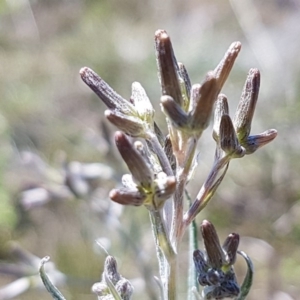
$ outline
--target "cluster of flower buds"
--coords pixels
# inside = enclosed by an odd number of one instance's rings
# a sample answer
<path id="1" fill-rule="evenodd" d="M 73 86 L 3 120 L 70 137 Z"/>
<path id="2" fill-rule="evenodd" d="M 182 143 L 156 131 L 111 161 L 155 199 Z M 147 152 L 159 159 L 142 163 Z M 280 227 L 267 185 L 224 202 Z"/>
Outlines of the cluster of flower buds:
<path id="1" fill-rule="evenodd" d="M 195 250 L 193 256 L 195 266 L 198 276 L 198 281 L 200 285 L 204 286 L 203 293 L 204 299 L 216 299 L 233 298 L 238 296 L 242 292 L 244 296 L 247 292 L 244 287 L 240 288 L 237 282 L 233 266 L 235 262 L 238 251 L 239 239 L 239 235 L 235 233 L 231 233 L 226 239 L 221 247 L 218 236 L 213 224 L 206 220 L 204 220 L 201 225 L 201 231 L 205 248 L 205 253 L 200 250 Z M 248 272 L 253 273 L 253 269 L 249 270 L 249 263 L 248 265 Z M 242 257 L 246 257 L 243 253 Z"/>
<path id="2" fill-rule="evenodd" d="M 164 203 L 173 193 L 176 187 L 176 181 L 174 176 L 168 176 L 163 172 L 155 173 L 152 168 L 152 165 L 149 159 L 150 155 L 148 154 L 146 149 L 141 142 L 137 141 L 133 144 L 123 132 L 116 132 L 115 137 L 117 147 L 123 159 L 131 172 L 131 175 L 127 174 L 123 176 L 122 181 L 124 187 L 119 189 L 113 189 L 110 193 L 110 198 L 114 201 L 121 204 L 129 204 L 137 206 L 144 205 L 148 208 L 157 210 L 157 209 L 161 208 Z"/>
<path id="3" fill-rule="evenodd" d="M 199 138 L 204 129 L 208 126 L 215 102 L 220 91 L 228 76 L 242 45 L 238 42 L 233 43 L 228 50 L 225 57 L 214 71 L 208 72 L 202 84 L 191 84 L 188 74 L 183 64 L 176 61 L 171 42 L 169 37 L 164 30 L 158 30 L 155 35 L 157 59 L 162 90 L 161 104 L 164 112 L 167 116 L 171 124 L 178 130 L 192 134 Z"/>
<path id="4" fill-rule="evenodd" d="M 247 154 L 251 154 L 274 139 L 277 134 L 277 130 L 271 129 L 257 135 L 250 135 L 252 121 L 259 91 L 260 75 L 258 69 L 250 69 L 234 119 L 231 119 L 226 96 L 220 93 L 223 86 L 241 49 L 241 42 L 233 42 L 215 69 L 207 73 L 202 83 L 192 85 L 185 67 L 182 63 L 177 62 L 169 36 L 163 29 L 155 32 L 155 47 L 161 91 L 161 106 L 166 118 L 169 133 L 165 138 L 154 121 L 154 110 L 144 90 L 139 83 L 132 84 L 132 97 L 127 101 L 117 93 L 93 71 L 86 67 L 81 69 L 80 73 L 83 80 L 100 98 L 108 108 L 104 115 L 122 132 L 115 133 L 115 142 L 120 153 L 131 173 L 123 176 L 122 181 L 124 187 L 112 190 L 109 197 L 114 201 L 124 205 L 145 206 L 149 209 L 156 243 L 165 298 L 174 299 L 175 276 L 168 277 L 171 272 L 168 267 L 173 264 L 177 251 L 177 247 L 186 229 L 209 201 L 222 181 L 232 158 L 240 158 Z M 240 236 L 231 233 L 221 248 L 215 229 L 211 223 L 204 221 L 201 226 L 206 252 L 195 250 L 194 259 L 200 284 L 204 286 L 204 295 L 206 299 L 222 299 L 226 297 L 235 297 L 242 294 L 246 295 L 252 276 L 251 262 L 245 254 L 237 251 Z M 208 126 L 215 106 L 213 137 L 216 142 L 215 160 L 211 170 L 195 199 L 184 213 L 184 192 L 195 165 L 195 156 L 197 143 L 203 132 Z M 238 285 L 233 268 L 237 252 L 244 257 L 248 266 L 248 271 L 244 281 L 247 288 Z M 145 143 L 138 141 L 132 141 L 131 137 L 145 139 Z"/>
<path id="5" fill-rule="evenodd" d="M 260 84 L 260 73 L 258 69 L 250 69 L 243 90 L 233 121 L 230 119 L 227 99 L 224 94 L 220 94 L 217 99 L 215 112 L 213 136 L 218 145 L 224 152 L 232 157 L 241 157 L 247 154 L 252 154 L 259 148 L 270 142 L 277 136 L 277 132 L 274 128 L 257 135 L 250 135 L 252 121 L 258 97 Z"/>
<path id="6" fill-rule="evenodd" d="M 118 299 L 127 300 L 131 299 L 133 292 L 133 287 L 130 282 L 119 274 L 117 270 L 117 264 L 115 258 L 111 256 L 107 256 L 105 262 L 104 269 L 101 282 L 95 283 L 92 287 L 92 291 L 98 296 L 98 300 L 109 300 Z"/>
<path id="7" fill-rule="evenodd" d="M 86 67 L 85 67 L 80 70 L 81 79 L 95 92 L 108 108 L 105 112 L 106 118 L 113 124 L 128 135 L 134 137 L 138 137 L 147 138 L 149 133 L 153 130 L 154 126 L 153 116 L 154 118 L 154 110 L 150 101 L 145 91 L 139 82 L 134 82 L 132 85 L 132 95 L 129 102 L 118 94 L 99 76 L 92 70 Z"/>

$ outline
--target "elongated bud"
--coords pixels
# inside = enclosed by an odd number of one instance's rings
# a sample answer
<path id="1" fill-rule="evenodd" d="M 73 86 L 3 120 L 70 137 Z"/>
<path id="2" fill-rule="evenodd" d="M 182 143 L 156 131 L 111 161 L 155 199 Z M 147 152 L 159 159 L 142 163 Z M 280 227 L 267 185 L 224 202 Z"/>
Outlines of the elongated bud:
<path id="1" fill-rule="evenodd" d="M 127 165 L 135 180 L 142 186 L 147 189 L 151 187 L 152 182 L 153 178 L 153 173 L 150 167 L 145 158 L 141 154 L 134 146 L 129 140 L 124 133 L 120 132 L 115 132 L 115 138 L 116 144 L 121 155 L 123 159 Z"/>
<path id="2" fill-rule="evenodd" d="M 134 137 L 145 137 L 146 135 L 144 124 L 139 118 L 131 116 L 126 115 L 116 110 L 112 111 L 106 109 L 105 114 L 106 118 L 114 125 L 119 129 L 123 131 L 128 135 Z"/>
<path id="3" fill-rule="evenodd" d="M 80 70 L 80 74 L 82 79 L 99 97 L 109 109 L 117 109 L 125 113 L 129 113 L 134 114 L 134 109 L 131 103 L 129 102 L 113 90 L 99 75 L 92 70 L 86 67 L 85 67 Z"/>
<path id="4" fill-rule="evenodd" d="M 120 275 L 117 270 L 117 263 L 114 257 L 108 256 L 105 261 L 104 269 L 101 282 L 98 282 L 93 285 L 92 290 L 98 297 L 99 300 L 110 300 L 118 298 L 124 300 L 130 300 L 134 289 L 130 282 L 125 278 Z"/>
<path id="5" fill-rule="evenodd" d="M 228 77 L 229 74 L 234 64 L 235 60 L 239 53 L 241 48 L 241 43 L 239 42 L 235 42 L 233 43 L 232 43 L 221 61 L 215 69 L 214 72 L 215 77 L 217 81 L 218 89 L 220 91 Z"/>
<path id="6" fill-rule="evenodd" d="M 208 73 L 206 78 L 202 84 L 203 85 L 193 85 L 191 95 L 191 101 L 190 105 L 192 109 L 190 113 L 191 117 L 190 127 L 195 130 L 199 131 L 200 133 L 205 129 L 206 129 L 209 124 L 213 108 L 214 103 L 217 97 L 218 91 L 217 82 L 212 73 Z"/>
<path id="7" fill-rule="evenodd" d="M 239 235 L 235 233 L 231 233 L 226 239 L 223 244 L 223 250 L 225 250 L 226 254 L 226 260 L 229 265 L 233 265 L 235 263 L 236 259 L 237 252 L 239 244 Z"/>
<path id="8" fill-rule="evenodd" d="M 232 154 L 233 157 L 241 157 L 245 155 L 245 151 L 240 145 L 236 135 L 235 130 L 230 117 L 229 115 L 223 115 L 221 119 L 220 128 L 220 146 L 224 151 L 224 152 L 228 154 Z"/>
<path id="9" fill-rule="evenodd" d="M 146 195 L 137 189 L 121 188 L 119 189 L 114 189 L 110 191 L 109 196 L 111 200 L 122 205 L 128 205 L 139 206 L 143 205 L 146 198 Z"/>
<path id="10" fill-rule="evenodd" d="M 105 274 L 110 280 L 114 285 L 121 279 L 121 277 L 117 270 L 117 264 L 116 259 L 112 256 L 107 256 L 105 260 L 104 268 L 104 272 Z"/>
<path id="11" fill-rule="evenodd" d="M 243 144 L 247 139 L 250 133 L 251 129 L 251 125 L 256 105 L 258 97 L 260 84 L 260 73 L 258 69 L 250 69 L 243 90 L 236 113 L 234 119 L 234 123 L 239 141 Z"/>
<path id="12" fill-rule="evenodd" d="M 184 90 L 181 88 L 183 96 L 182 95 L 184 101 L 183 106 L 185 110 L 187 109 L 189 102 L 191 90 L 192 85 L 187 71 L 183 63 L 178 62 L 178 64 L 180 76 L 181 77 L 184 84 Z"/>
<path id="13" fill-rule="evenodd" d="M 172 97 L 168 96 L 162 96 L 161 99 L 161 104 L 163 112 L 168 116 L 174 127 L 182 129 L 187 127 L 189 119 L 187 114 L 186 113 L 181 107 L 180 105 L 176 103 Z"/>
<path id="14" fill-rule="evenodd" d="M 151 124 L 153 123 L 154 111 L 153 107 L 144 89 L 139 82 L 134 82 L 132 85 L 132 92 L 131 101 L 132 101 L 141 120 L 145 121 Z"/>
<path id="15" fill-rule="evenodd" d="M 122 300 L 130 300 L 133 293 L 134 289 L 132 285 L 128 279 L 122 278 L 123 279 L 119 280 L 115 287 Z"/>
<path id="16" fill-rule="evenodd" d="M 157 61 L 162 90 L 162 94 L 171 96 L 177 104 L 182 105 L 183 101 L 181 93 L 180 83 L 178 73 L 179 71 L 178 66 L 173 50 L 171 41 L 166 31 L 162 30 L 157 30 L 155 34 L 155 45 Z"/>
<path id="17" fill-rule="evenodd" d="M 224 94 L 220 94 L 217 99 L 216 104 L 214 116 L 213 135 L 213 137 L 215 141 L 219 141 L 220 129 L 220 125 L 222 116 L 226 114 L 227 115 L 229 115 L 229 108 L 227 98 Z"/>
<path id="18" fill-rule="evenodd" d="M 269 143 L 276 138 L 277 134 L 277 130 L 273 129 L 270 129 L 260 134 L 251 136 L 248 137 L 245 145 L 244 146 L 246 150 L 246 154 L 250 154 L 255 152 L 256 150 Z"/>
<path id="19" fill-rule="evenodd" d="M 225 256 L 221 246 L 219 240 L 217 233 L 213 225 L 213 224 L 206 220 L 204 220 L 201 225 L 201 231 L 204 243 L 208 258 L 209 262 L 209 263 L 213 268 L 220 269 L 225 261 Z"/>

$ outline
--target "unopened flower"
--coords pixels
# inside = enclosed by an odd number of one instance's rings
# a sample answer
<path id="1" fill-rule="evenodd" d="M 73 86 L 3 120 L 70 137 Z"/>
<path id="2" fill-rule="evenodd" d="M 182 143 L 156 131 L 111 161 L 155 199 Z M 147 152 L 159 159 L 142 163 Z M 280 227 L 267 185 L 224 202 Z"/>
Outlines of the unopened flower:
<path id="1" fill-rule="evenodd" d="M 240 144 L 237 137 L 233 124 L 229 115 L 224 114 L 221 119 L 220 126 L 220 146 L 223 151 L 227 154 L 230 154 L 232 158 L 233 157 L 241 157 L 245 155 L 245 150 Z"/>
<path id="2" fill-rule="evenodd" d="M 273 129 L 269 129 L 262 133 L 261 134 L 249 136 L 247 139 L 246 146 L 246 154 L 250 154 L 254 152 L 258 149 L 267 144 L 276 138 L 277 134 L 277 130 Z"/>
<path id="3" fill-rule="evenodd" d="M 229 108 L 227 99 L 226 95 L 222 94 L 219 94 L 216 102 L 214 114 L 213 134 L 214 141 L 215 140 L 218 144 L 220 137 L 219 138 L 220 133 L 220 126 L 221 120 L 223 115 L 229 115 Z"/>
<path id="4" fill-rule="evenodd" d="M 187 72 L 183 64 L 177 62 L 175 57 L 170 39 L 165 31 L 159 29 L 155 36 L 157 57 L 159 73 L 162 89 L 161 107 L 163 111 L 167 116 L 173 126 L 180 131 L 187 132 L 199 138 L 204 130 L 208 126 L 215 101 L 229 74 L 241 47 L 240 43 L 236 42 L 232 44 L 215 70 L 208 73 L 202 84 L 195 84 L 192 86 Z"/>
<path id="5" fill-rule="evenodd" d="M 176 103 L 181 106 L 183 105 L 183 99 L 181 90 L 180 85 L 180 74 L 178 64 L 176 59 L 174 53 L 172 45 L 170 38 L 167 33 L 163 30 L 157 30 L 155 33 L 155 43 L 156 53 L 159 75 L 160 82 L 162 89 L 162 95 L 167 95 L 173 98 Z"/>
<path id="6" fill-rule="evenodd" d="M 277 135 L 277 131 L 273 129 L 268 130 L 258 135 L 250 136 L 251 126 L 252 121 L 258 97 L 260 84 L 260 73 L 258 69 L 250 69 L 244 87 L 241 97 L 234 119 L 234 125 L 237 135 L 239 141 L 241 145 L 245 148 L 246 154 L 250 154 L 254 152 L 259 148 L 265 145 L 273 140 Z"/>
<path id="7" fill-rule="evenodd" d="M 237 41 L 238 42 L 233 42 L 228 49 L 223 58 L 214 71 L 214 75 L 217 80 L 219 88 L 219 92 L 220 91 L 228 77 L 236 59 L 241 49 L 241 43 Z"/>
<path id="8" fill-rule="evenodd" d="M 161 208 L 166 200 L 171 197 L 175 190 L 176 186 L 176 181 L 174 176 L 168 176 L 162 172 L 155 174 L 149 159 L 142 144 L 139 142 L 132 143 L 125 134 L 121 132 L 117 132 L 115 135 L 116 144 L 121 155 L 128 167 L 132 175 L 127 175 L 123 176 L 122 181 L 124 186 L 123 188 L 115 189 L 110 192 L 110 198 L 115 202 L 126 205 L 133 205 L 137 206 L 144 205 L 148 208 L 157 210 Z"/>
<path id="9" fill-rule="evenodd" d="M 92 291 L 98 296 L 98 300 L 102 300 L 115 299 L 114 295 L 118 295 L 120 299 L 125 300 L 130 300 L 133 293 L 133 287 L 130 282 L 119 274 L 117 270 L 117 263 L 114 257 L 108 256 L 105 261 L 104 270 L 102 276 L 102 281 L 95 283 L 92 287 Z"/>
<path id="10" fill-rule="evenodd" d="M 140 84 L 136 82 L 132 84 L 132 95 L 130 101 L 128 101 L 118 94 L 97 74 L 92 70 L 84 66 L 80 71 L 81 78 L 99 97 L 109 109 L 105 113 L 108 120 L 127 134 L 134 137 L 142 137 L 146 138 L 150 132 L 148 131 L 153 129 L 154 124 L 153 118 L 154 114 L 154 110 L 144 90 Z"/>

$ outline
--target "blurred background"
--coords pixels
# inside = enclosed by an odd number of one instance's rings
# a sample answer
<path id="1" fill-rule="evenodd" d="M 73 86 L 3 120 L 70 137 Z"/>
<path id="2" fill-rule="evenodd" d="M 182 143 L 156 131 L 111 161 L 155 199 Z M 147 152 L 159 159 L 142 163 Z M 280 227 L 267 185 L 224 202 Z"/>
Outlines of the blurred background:
<path id="1" fill-rule="evenodd" d="M 296 0 L 231 0 L 227 1 L 203 0 L 145 0 L 5 0 L 0 2 L 0 272 L 0 299 L 51 299 L 35 276 L 38 258 L 49 255 L 59 271 L 68 276 L 49 271 L 67 299 L 96 299 L 90 290 L 92 284 L 100 279 L 105 254 L 99 244 L 117 258 L 121 274 L 131 280 L 135 288 L 134 299 L 157 299 L 153 276 L 158 274 L 149 220 L 146 209 L 113 205 L 107 195 L 112 188 L 119 185 L 122 174 L 127 172 L 112 142 L 114 129 L 104 118 L 105 107 L 81 80 L 78 73 L 81 67 L 87 66 L 93 69 L 119 93 L 129 99 L 132 81 L 139 81 L 144 87 L 156 110 L 157 123 L 164 128 L 164 118 L 159 108 L 160 88 L 158 83 L 154 49 L 154 32 L 158 29 L 165 29 L 171 37 L 177 60 L 185 64 L 193 83 L 201 82 L 207 71 L 214 69 L 231 43 L 237 40 L 242 42 L 242 49 L 223 91 L 229 99 L 230 111 L 233 117 L 249 68 L 256 67 L 261 71 L 261 88 L 251 133 L 256 134 L 270 128 L 277 128 L 278 136 L 274 142 L 252 155 L 232 162 L 225 179 L 214 198 L 197 220 L 208 219 L 214 223 L 222 240 L 231 232 L 237 232 L 242 236 L 240 248 L 252 258 L 256 272 L 249 299 L 300 299 L 300 204 L 299 200 L 300 166 L 300 124 L 299 120 L 300 68 L 299 52 L 300 46 L 300 3 Z M 196 195 L 211 167 L 214 150 L 211 125 L 199 143 L 199 164 L 195 175 L 189 186 L 192 197 Z M 180 292 L 179 299 L 186 299 L 185 284 L 187 261 L 187 238 L 182 245 Z M 243 279 L 246 270 L 244 261 L 239 257 L 236 268 L 239 282 Z"/>

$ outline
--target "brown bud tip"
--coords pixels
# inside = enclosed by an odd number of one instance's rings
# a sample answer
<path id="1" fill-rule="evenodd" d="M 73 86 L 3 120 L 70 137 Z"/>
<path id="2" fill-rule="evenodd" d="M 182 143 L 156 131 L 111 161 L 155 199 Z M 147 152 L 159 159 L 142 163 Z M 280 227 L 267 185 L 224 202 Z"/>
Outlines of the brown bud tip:
<path id="1" fill-rule="evenodd" d="M 205 247 L 209 261 L 210 265 L 214 268 L 220 269 L 222 266 L 225 261 L 225 256 L 220 244 L 219 239 L 217 233 L 213 224 L 206 220 L 204 220 L 201 225 L 201 230 L 204 242 Z"/>
<path id="2" fill-rule="evenodd" d="M 239 234 L 233 233 L 231 233 L 226 239 L 223 245 L 223 249 L 225 250 L 226 254 L 226 259 L 228 263 L 229 264 L 231 265 L 235 263 L 236 259 L 237 250 L 238 250 L 239 243 L 240 237 L 239 239 Z"/>

